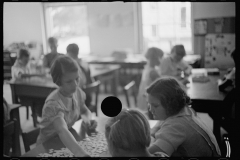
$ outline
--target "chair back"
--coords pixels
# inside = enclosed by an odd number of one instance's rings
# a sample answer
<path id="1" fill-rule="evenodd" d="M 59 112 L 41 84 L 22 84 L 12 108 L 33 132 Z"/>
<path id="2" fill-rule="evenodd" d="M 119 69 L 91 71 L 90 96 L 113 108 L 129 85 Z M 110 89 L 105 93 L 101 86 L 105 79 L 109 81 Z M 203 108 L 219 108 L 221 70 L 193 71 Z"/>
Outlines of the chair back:
<path id="1" fill-rule="evenodd" d="M 4 141 L 4 145 L 3 154 L 9 156 L 16 156 L 16 157 L 20 156 L 20 149 L 17 144 L 19 139 L 19 128 L 17 126 L 17 121 L 18 120 L 14 119 L 9 121 L 4 125 L 4 135 L 3 139 Z M 10 148 L 12 148 L 12 153 L 10 153 Z"/>
<path id="2" fill-rule="evenodd" d="M 127 106 L 129 109 L 131 105 L 130 104 L 130 99 L 129 101 L 130 93 L 132 93 L 134 99 L 135 105 L 136 107 L 137 101 L 137 95 L 136 86 L 136 82 L 133 80 L 127 84 L 123 87 L 123 91 L 126 99 L 127 105 Z"/>
<path id="3" fill-rule="evenodd" d="M 101 83 L 99 80 L 96 81 L 90 84 L 84 86 L 83 89 L 83 91 L 87 94 L 85 95 L 89 95 L 92 96 L 95 92 L 95 103 L 92 105 L 91 103 L 87 105 L 90 105 L 88 106 L 91 112 L 95 112 L 96 113 L 96 117 L 97 115 L 98 99 L 99 91 L 99 87 Z"/>
<path id="4" fill-rule="evenodd" d="M 40 132 L 40 128 L 36 128 L 32 130 L 31 131 L 22 133 L 23 142 L 24 144 L 25 152 L 28 152 L 30 150 L 30 146 L 36 143 L 37 139 L 38 136 Z"/>
<path id="5" fill-rule="evenodd" d="M 223 137 L 223 142 L 221 152 L 222 152 L 222 156 L 228 158 L 230 158 L 231 154 L 231 149 L 230 142 L 228 134 L 224 134 Z"/>

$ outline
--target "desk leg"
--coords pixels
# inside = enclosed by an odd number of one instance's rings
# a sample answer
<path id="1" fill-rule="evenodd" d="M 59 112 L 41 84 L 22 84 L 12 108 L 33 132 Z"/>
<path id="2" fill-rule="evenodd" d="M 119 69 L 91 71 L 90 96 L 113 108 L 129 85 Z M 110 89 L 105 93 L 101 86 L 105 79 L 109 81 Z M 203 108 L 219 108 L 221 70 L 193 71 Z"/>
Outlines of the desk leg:
<path id="1" fill-rule="evenodd" d="M 112 79 L 112 87 L 111 85 L 112 92 L 115 97 L 117 97 L 118 85 L 118 70 L 114 71 L 113 75 L 114 75 Z"/>

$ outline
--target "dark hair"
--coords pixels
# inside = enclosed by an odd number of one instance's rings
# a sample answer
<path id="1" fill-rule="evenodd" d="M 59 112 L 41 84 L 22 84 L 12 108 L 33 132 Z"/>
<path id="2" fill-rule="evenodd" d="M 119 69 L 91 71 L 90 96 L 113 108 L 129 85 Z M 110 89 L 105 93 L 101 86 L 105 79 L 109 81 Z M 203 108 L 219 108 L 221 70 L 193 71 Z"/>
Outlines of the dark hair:
<path id="1" fill-rule="evenodd" d="M 177 55 L 185 56 L 186 54 L 186 53 L 185 49 L 183 45 L 179 44 L 180 45 L 176 45 L 172 48 L 171 53 L 173 53 L 175 51 Z"/>
<path id="2" fill-rule="evenodd" d="M 21 49 L 19 50 L 18 59 L 24 58 L 22 57 L 26 57 L 29 58 L 30 54 L 28 50 L 26 49 Z"/>
<path id="3" fill-rule="evenodd" d="M 159 99 L 163 107 L 165 108 L 167 116 L 171 116 L 176 114 L 180 112 L 180 110 L 190 103 L 190 98 L 186 93 L 182 86 L 175 78 L 171 77 L 162 77 L 164 78 L 160 78 L 154 81 L 146 90 L 147 93 L 156 98 Z"/>
<path id="4" fill-rule="evenodd" d="M 54 37 L 50 37 L 49 39 L 48 37 L 48 43 L 51 45 L 56 43 L 57 41 L 58 40 Z"/>
<path id="5" fill-rule="evenodd" d="M 71 44 L 69 44 L 66 49 L 67 51 L 67 53 L 71 53 L 77 56 L 79 51 L 79 48 L 77 44 L 73 43 Z"/>
<path id="6" fill-rule="evenodd" d="M 152 47 L 148 49 L 145 55 L 146 58 L 148 59 L 152 59 L 159 58 L 163 57 L 164 53 L 161 49 L 154 47 Z"/>
<path id="7" fill-rule="evenodd" d="M 105 135 L 108 143 L 111 148 L 115 151 L 121 150 L 133 153 L 140 153 L 145 150 L 150 144 L 151 139 L 150 136 L 150 126 L 146 118 L 140 111 L 131 109 L 132 110 L 128 110 L 124 109 L 115 117 L 109 119 L 105 127 Z"/>
<path id="8" fill-rule="evenodd" d="M 57 58 L 54 62 L 53 65 L 52 65 L 50 70 L 53 81 L 53 82 L 59 86 L 61 85 L 61 79 L 64 73 L 71 72 L 79 71 L 78 70 L 78 66 L 76 62 L 71 58 L 65 55 L 62 55 L 58 57 Z"/>

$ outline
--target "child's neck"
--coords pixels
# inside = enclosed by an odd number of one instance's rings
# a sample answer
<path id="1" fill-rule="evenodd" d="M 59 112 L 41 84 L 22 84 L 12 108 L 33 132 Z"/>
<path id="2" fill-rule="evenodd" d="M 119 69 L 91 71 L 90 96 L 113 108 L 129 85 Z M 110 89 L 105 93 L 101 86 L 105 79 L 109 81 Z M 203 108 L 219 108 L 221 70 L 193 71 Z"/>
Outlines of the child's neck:
<path id="1" fill-rule="evenodd" d="M 72 95 L 74 94 L 69 94 L 60 89 L 59 90 L 59 91 L 63 96 L 68 98 L 72 98 Z"/>

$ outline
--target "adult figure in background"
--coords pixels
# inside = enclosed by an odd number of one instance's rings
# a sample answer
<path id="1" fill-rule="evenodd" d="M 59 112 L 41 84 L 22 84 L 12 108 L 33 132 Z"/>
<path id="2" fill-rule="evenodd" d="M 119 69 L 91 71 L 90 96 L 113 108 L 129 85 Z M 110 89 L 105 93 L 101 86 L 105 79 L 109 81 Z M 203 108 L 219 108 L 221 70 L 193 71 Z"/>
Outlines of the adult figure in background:
<path id="1" fill-rule="evenodd" d="M 185 49 L 183 45 L 176 45 L 172 48 L 170 56 L 163 58 L 161 64 L 160 63 L 161 75 L 164 76 L 172 76 L 179 80 L 183 82 L 183 84 L 189 83 L 188 82 L 186 78 L 184 80 L 183 75 L 184 73 L 184 76 L 188 76 L 192 73 L 191 72 L 192 67 L 183 60 L 183 58 L 186 54 L 186 53 Z"/>
<path id="2" fill-rule="evenodd" d="M 83 60 L 78 58 L 79 50 L 79 48 L 77 44 L 73 43 L 71 44 L 69 44 L 66 49 L 67 51 L 67 55 L 74 59 L 77 63 L 79 67 L 79 71 L 80 77 L 81 79 L 79 85 L 81 89 L 84 85 L 86 85 L 90 84 L 94 81 L 92 77 L 91 78 L 91 74 L 89 66 L 87 62 L 83 61 Z M 91 102 L 91 95 L 87 94 L 86 95 L 86 100 L 85 102 L 88 107 L 89 107 L 89 106 Z"/>
<path id="3" fill-rule="evenodd" d="M 147 89 L 147 98 L 151 112 L 156 120 L 163 121 L 161 124 L 157 123 L 151 130 L 151 136 L 156 139 L 149 148 L 149 153 L 154 153 L 158 151 L 163 152 L 172 157 L 217 157 L 221 155 L 219 147 L 215 137 L 210 129 L 202 122 L 200 118 L 195 111 L 187 106 L 190 102 L 190 98 L 183 89 L 181 85 L 175 78 L 171 77 L 165 77 L 158 79 L 150 85 Z"/>
<path id="4" fill-rule="evenodd" d="M 55 60 L 58 56 L 63 55 L 63 54 L 57 52 L 57 50 L 58 42 L 56 38 L 52 37 L 51 36 L 48 40 L 48 44 L 50 48 L 51 52 L 45 55 L 43 61 L 43 65 L 45 68 L 49 68 L 50 70 L 51 66 Z"/>
<path id="5" fill-rule="evenodd" d="M 148 106 L 146 101 L 146 97 L 145 95 L 146 91 L 145 89 L 155 80 L 160 77 L 158 70 L 158 68 L 160 64 L 160 62 L 164 54 L 162 50 L 158 48 L 154 47 L 152 47 L 148 49 L 145 55 L 145 56 L 147 60 L 147 64 L 146 64 L 142 73 L 141 82 L 140 81 L 139 91 L 137 99 L 137 107 L 143 111 L 146 112 L 148 112 L 148 116 L 150 119 L 154 119 L 153 118 L 151 114 L 148 110 Z"/>

